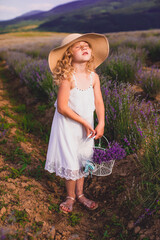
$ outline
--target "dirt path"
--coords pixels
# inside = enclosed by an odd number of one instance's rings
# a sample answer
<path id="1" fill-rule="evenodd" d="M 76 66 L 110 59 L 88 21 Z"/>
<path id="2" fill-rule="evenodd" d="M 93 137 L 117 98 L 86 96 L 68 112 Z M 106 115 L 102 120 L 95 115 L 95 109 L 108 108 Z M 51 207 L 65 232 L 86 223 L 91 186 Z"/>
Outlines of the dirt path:
<path id="1" fill-rule="evenodd" d="M 108 239 L 112 240 L 125 239 L 142 239 L 141 234 L 149 239 L 158 240 L 159 229 L 157 220 L 149 216 L 139 223 L 141 224 L 135 224 L 137 220 L 143 212 L 142 207 L 132 202 L 135 194 L 135 188 L 141 180 L 141 175 L 136 159 L 136 155 L 129 156 L 115 165 L 112 176 L 104 177 L 87 177 L 85 184 L 85 192 L 87 196 L 99 202 L 99 207 L 96 211 L 91 212 L 82 207 L 78 202 L 75 203 L 73 213 L 66 215 L 59 212 L 59 204 L 66 198 L 64 180 L 57 177 L 44 171 L 44 165 L 47 149 L 47 145 L 40 135 L 30 132 L 26 132 L 22 126 L 22 121 L 24 112 L 21 105 L 25 103 L 22 96 L 15 99 L 16 92 L 12 91 L 20 88 L 16 79 L 9 75 L 8 69 L 4 61 L 0 65 L 0 155 L 0 239 L 51 239 L 60 240 L 58 239 L 69 240 L 75 239 L 84 240 L 97 240 Z"/>

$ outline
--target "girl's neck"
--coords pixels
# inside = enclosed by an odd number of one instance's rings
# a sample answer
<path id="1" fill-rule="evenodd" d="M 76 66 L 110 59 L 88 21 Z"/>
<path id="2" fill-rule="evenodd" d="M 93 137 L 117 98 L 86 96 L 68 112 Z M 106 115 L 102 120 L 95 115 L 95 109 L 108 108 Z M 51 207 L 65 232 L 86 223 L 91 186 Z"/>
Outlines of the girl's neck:
<path id="1" fill-rule="evenodd" d="M 86 67 L 86 63 L 80 64 L 74 64 L 73 62 L 72 66 L 73 65 L 75 73 L 86 73 L 87 71 Z"/>

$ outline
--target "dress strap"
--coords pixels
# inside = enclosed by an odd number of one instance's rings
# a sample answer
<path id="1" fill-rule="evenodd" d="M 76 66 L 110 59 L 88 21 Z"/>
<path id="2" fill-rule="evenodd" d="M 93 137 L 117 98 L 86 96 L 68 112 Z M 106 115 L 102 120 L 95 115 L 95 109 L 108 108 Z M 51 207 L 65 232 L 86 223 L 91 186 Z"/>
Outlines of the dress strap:
<path id="1" fill-rule="evenodd" d="M 75 75 L 73 73 L 73 78 L 75 82 L 75 87 L 77 87 L 77 83 Z"/>
<path id="2" fill-rule="evenodd" d="M 91 72 L 90 77 L 90 86 L 93 86 L 93 73 L 95 72 Z"/>

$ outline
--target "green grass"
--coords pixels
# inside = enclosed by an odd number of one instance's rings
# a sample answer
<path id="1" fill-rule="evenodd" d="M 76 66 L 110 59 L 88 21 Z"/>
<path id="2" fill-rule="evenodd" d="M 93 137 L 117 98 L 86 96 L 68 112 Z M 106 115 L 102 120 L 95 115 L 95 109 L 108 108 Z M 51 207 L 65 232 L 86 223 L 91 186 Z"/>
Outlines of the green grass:
<path id="1" fill-rule="evenodd" d="M 15 218 L 16 223 L 21 224 L 19 225 L 25 226 L 26 223 L 29 222 L 28 215 L 27 217 L 27 212 L 24 210 L 20 210 L 14 209 L 12 213 Z M 11 224 L 13 222 L 14 222 L 13 218 L 10 218 L 8 222 Z"/>
<path id="2" fill-rule="evenodd" d="M 13 119 L 17 123 L 7 123 L 6 119 L 5 118 L 0 116 L 0 128 L 2 124 L 4 125 L 3 128 L 8 130 L 12 127 L 15 126 L 21 129 L 16 131 L 16 135 L 14 137 L 17 142 L 23 141 L 24 143 L 26 140 L 26 138 L 23 132 L 19 130 L 23 130 L 24 132 L 36 134 L 40 134 L 47 143 L 49 139 L 49 131 L 48 133 L 45 129 L 45 126 L 43 125 L 38 121 L 37 121 L 32 113 L 28 113 L 28 111 L 25 104 L 21 104 L 16 106 L 15 107 L 14 105 L 12 109 L 19 114 L 14 114 L 10 112 L 10 108 L 6 105 L 5 106 L 1 108 L 6 116 L 7 116 Z M 44 114 L 47 107 L 45 104 L 43 104 L 38 107 L 39 114 Z M 16 104 L 15 101 L 14 104 Z"/>
<path id="3" fill-rule="evenodd" d="M 21 142 L 27 142 L 27 139 L 24 132 L 23 132 L 18 129 L 17 129 L 15 133 L 14 140 L 15 140 L 15 144 Z"/>
<path id="4" fill-rule="evenodd" d="M 13 108 L 12 108 L 15 112 L 20 113 L 26 113 L 26 105 L 25 104 L 21 104 L 17 106 L 13 106 Z"/>
<path id="5" fill-rule="evenodd" d="M 58 212 L 60 212 L 59 207 L 59 205 L 55 203 L 50 203 L 50 206 L 47 208 L 51 211 L 60 213 Z"/>
<path id="6" fill-rule="evenodd" d="M 31 170 L 28 170 L 28 174 L 32 177 L 35 177 L 37 181 L 38 180 L 40 179 L 43 177 L 45 170 L 44 169 L 45 163 L 45 159 L 43 162 L 40 158 L 39 161 L 39 166 L 38 164 L 36 168 L 32 168 Z"/>
<path id="7" fill-rule="evenodd" d="M 5 154 L 5 151 L 4 153 L 5 157 L 5 161 L 11 161 L 13 163 L 19 163 L 21 165 L 25 164 L 28 165 L 31 163 L 31 154 L 29 154 L 23 151 L 23 149 L 18 146 L 15 146 L 15 148 L 10 150 L 10 151 Z"/>
<path id="8" fill-rule="evenodd" d="M 6 139 L 4 139 L 0 141 L 0 145 L 2 145 L 6 144 L 8 140 Z"/>
<path id="9" fill-rule="evenodd" d="M 37 107 L 39 114 L 43 115 L 48 107 L 46 104 L 41 104 L 43 105 L 40 105 Z"/>
<path id="10" fill-rule="evenodd" d="M 7 194 L 7 193 L 4 188 L 4 185 L 2 183 L 0 186 L 0 194 L 1 196 Z M 0 167 L 0 171 L 1 173 L 1 169 Z M 3 167 L 2 169 L 4 170 Z M 1 208 L 1 207 L 0 206 L 0 208 Z"/>
<path id="11" fill-rule="evenodd" d="M 26 132 L 31 133 L 31 132 L 35 132 L 35 131 L 37 127 L 38 124 L 40 127 L 40 123 L 34 119 L 33 118 L 33 114 L 31 113 L 26 113 L 22 115 L 17 115 L 15 118 L 17 121 L 20 128 L 22 129 Z"/>
<path id="12" fill-rule="evenodd" d="M 17 169 L 12 167 L 8 170 L 10 170 L 10 173 L 8 177 L 6 178 L 11 178 L 15 179 L 20 177 L 24 172 L 27 166 L 25 163 L 20 169 Z"/>
<path id="13" fill-rule="evenodd" d="M 25 187 L 25 191 L 31 191 L 31 188 L 36 187 L 34 185 L 30 184 L 29 185 Z"/>
<path id="14" fill-rule="evenodd" d="M 3 207 L 7 207 L 7 205 L 4 200 L 3 197 L 1 201 L 0 199 L 0 211 Z"/>
<path id="15" fill-rule="evenodd" d="M 72 212 L 70 213 L 69 214 L 69 215 L 68 219 L 69 223 L 71 226 L 75 226 L 80 223 L 81 217 L 84 215 L 81 213 L 77 213 Z"/>
<path id="16" fill-rule="evenodd" d="M 8 122 L 5 117 L 0 116 L 0 136 L 3 135 L 1 136 L 8 134 L 9 133 L 11 128 L 16 125 L 14 124 L 16 123 L 8 123 Z M 5 115 L 7 115 L 6 113 Z"/>
<path id="17" fill-rule="evenodd" d="M 41 230 L 43 226 L 43 222 L 40 221 L 38 222 L 35 221 L 32 225 L 31 228 L 34 233 L 38 233 L 40 230 L 41 232 Z"/>

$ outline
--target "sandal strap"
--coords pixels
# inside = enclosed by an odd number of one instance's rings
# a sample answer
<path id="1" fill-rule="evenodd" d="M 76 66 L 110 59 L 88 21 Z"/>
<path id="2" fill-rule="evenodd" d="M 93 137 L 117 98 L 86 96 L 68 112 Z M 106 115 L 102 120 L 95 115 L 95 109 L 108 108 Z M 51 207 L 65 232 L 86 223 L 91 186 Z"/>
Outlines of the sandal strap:
<path id="1" fill-rule="evenodd" d="M 74 202 L 75 200 L 75 198 L 68 196 L 65 198 L 73 200 Z"/>
<path id="2" fill-rule="evenodd" d="M 98 206 L 96 202 L 87 198 L 83 199 L 85 200 L 80 201 L 81 203 L 89 209 L 93 210 L 97 208 Z M 85 195 L 83 194 L 82 194 L 78 196 L 78 200 L 79 199 L 83 196 Z M 91 207 L 94 202 L 95 206 L 93 207 Z"/>
<path id="3" fill-rule="evenodd" d="M 83 196 L 85 195 L 83 194 L 80 195 L 76 197 L 79 199 Z"/>

